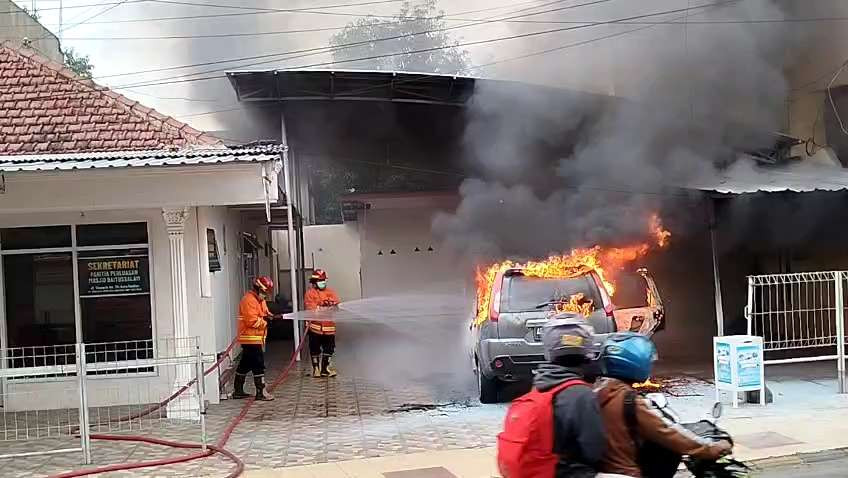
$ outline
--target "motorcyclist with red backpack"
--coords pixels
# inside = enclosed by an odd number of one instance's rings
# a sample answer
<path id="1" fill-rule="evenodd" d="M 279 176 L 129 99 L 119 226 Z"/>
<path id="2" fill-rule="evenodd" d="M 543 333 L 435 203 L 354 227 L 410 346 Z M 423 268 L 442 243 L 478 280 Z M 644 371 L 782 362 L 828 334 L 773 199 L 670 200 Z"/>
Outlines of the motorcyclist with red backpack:
<path id="1" fill-rule="evenodd" d="M 592 346 L 594 331 L 579 314 L 561 313 L 548 321 L 543 330 L 542 340 L 548 362 L 538 368 L 531 392 L 515 400 L 507 413 L 504 432 L 498 436 L 498 464 L 503 478 L 574 478 L 594 477 L 606 450 L 605 430 L 598 401 L 585 376 L 585 368 L 590 364 L 593 353 Z"/>

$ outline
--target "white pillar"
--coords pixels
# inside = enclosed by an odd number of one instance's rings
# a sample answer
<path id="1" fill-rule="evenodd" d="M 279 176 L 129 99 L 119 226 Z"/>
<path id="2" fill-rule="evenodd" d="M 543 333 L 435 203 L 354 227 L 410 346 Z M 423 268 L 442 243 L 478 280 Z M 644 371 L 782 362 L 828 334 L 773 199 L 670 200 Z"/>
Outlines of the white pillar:
<path id="1" fill-rule="evenodd" d="M 163 215 L 168 234 L 170 257 L 172 302 L 173 306 L 174 337 L 178 339 L 188 337 L 188 317 L 187 313 L 188 303 L 185 270 L 185 262 L 184 240 L 185 224 L 188 218 L 189 208 L 164 208 Z"/>
<path id="2" fill-rule="evenodd" d="M 194 347 L 189 338 L 188 299 L 187 294 L 185 249 L 184 244 L 185 226 L 189 213 L 189 208 L 163 208 L 162 212 L 169 239 L 172 304 L 174 332 L 173 347 L 167 342 L 160 344 L 160 349 L 164 348 L 169 353 L 174 353 L 179 357 L 187 357 L 194 354 Z M 193 386 L 169 404 L 167 409 L 168 417 L 173 418 L 196 419 L 199 412 L 199 407 Z M 174 390 L 181 388 L 194 378 L 192 373 L 193 367 L 189 364 L 176 365 L 176 372 L 174 382 Z"/>
<path id="3" fill-rule="evenodd" d="M 294 314 L 299 310 L 299 300 L 297 283 L 295 249 L 297 242 L 295 235 L 293 213 L 293 193 L 291 185 L 291 171 L 290 162 L 287 148 L 283 152 L 284 176 L 285 193 L 287 204 L 287 231 L 290 275 L 291 293 L 291 298 Z M 297 320 L 293 320 L 293 334 L 294 342 L 293 346 L 295 351 L 299 348 L 301 339 L 301 323 Z M 295 360 L 300 361 L 300 354 L 296 354 Z"/>

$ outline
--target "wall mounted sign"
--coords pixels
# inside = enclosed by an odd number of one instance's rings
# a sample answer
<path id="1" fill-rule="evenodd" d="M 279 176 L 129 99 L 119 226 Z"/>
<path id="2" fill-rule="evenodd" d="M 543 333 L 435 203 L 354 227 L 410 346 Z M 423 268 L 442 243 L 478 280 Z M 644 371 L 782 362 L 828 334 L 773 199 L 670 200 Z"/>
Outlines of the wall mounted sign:
<path id="1" fill-rule="evenodd" d="M 209 267 L 209 272 L 216 272 L 222 270 L 215 233 L 214 229 L 209 228 L 206 230 L 207 242 L 207 248 Z"/>
<path id="2" fill-rule="evenodd" d="M 149 258 L 145 256 L 118 256 L 116 257 L 84 258 L 79 259 L 79 278 L 80 296 L 96 296 L 150 293 L 149 270 Z"/>

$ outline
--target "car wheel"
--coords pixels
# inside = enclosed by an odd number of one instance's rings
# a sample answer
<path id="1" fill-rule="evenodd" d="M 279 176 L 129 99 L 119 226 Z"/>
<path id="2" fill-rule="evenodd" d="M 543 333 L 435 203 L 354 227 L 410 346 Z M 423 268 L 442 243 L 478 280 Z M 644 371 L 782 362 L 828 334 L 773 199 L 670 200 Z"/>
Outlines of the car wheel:
<path id="1" fill-rule="evenodd" d="M 484 404 L 489 404 L 498 403 L 500 387 L 500 381 L 496 378 L 486 378 L 478 366 L 477 375 L 478 390 L 480 402 Z"/>

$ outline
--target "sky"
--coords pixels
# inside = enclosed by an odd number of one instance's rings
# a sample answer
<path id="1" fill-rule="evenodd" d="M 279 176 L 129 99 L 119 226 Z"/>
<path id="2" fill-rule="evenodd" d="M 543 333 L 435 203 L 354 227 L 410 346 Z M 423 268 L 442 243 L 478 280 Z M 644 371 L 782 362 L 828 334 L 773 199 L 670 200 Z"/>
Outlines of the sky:
<path id="1" fill-rule="evenodd" d="M 358 16 L 395 14 L 401 6 L 397 0 L 112 0 L 14 0 L 20 5 L 38 10 L 41 22 L 59 36 L 64 47 L 89 56 L 94 66 L 95 80 L 147 105 L 201 129 L 220 129 L 225 112 L 237 105 L 230 84 L 221 76 L 223 70 L 306 67 L 326 63 L 331 57 L 323 50 L 302 58 L 265 62 L 236 61 L 181 69 L 173 67 L 327 46 L 330 36 Z M 472 71 L 472 75 L 532 82 L 626 96 L 629 84 L 651 84 L 658 74 L 649 67 L 660 57 L 677 54 L 687 47 L 688 37 L 699 30 L 718 35 L 735 28 L 765 30 L 788 27 L 784 24 L 730 25 L 682 25 L 683 21 L 696 22 L 703 11 L 666 14 L 647 19 L 671 23 L 579 26 L 580 22 L 597 22 L 708 4 L 711 0 L 440 0 L 439 7 L 445 11 L 454 36 L 463 44 L 525 34 L 530 36 L 466 46 L 473 66 L 508 61 Z M 808 66 L 807 80 L 838 66 L 831 52 L 829 59 Z M 193 73 L 216 79 L 153 85 L 145 84 Z M 792 24 L 793 32 L 823 30 L 822 24 Z M 816 15 L 831 14 L 826 5 L 839 0 L 817 0 Z M 249 9 L 312 9 L 308 12 L 256 12 Z M 729 8 L 710 17 L 736 18 L 738 13 Z M 266 33 L 262 35 L 215 38 L 208 35 Z M 227 14 L 223 17 L 162 19 L 166 17 L 190 17 Z M 490 21 L 481 24 L 478 20 L 495 20 L 509 16 L 513 21 Z M 288 31 L 315 29 L 322 31 L 292 33 Z M 59 5 L 63 6 L 60 29 Z M 828 22 L 827 27 L 845 26 Z M 347 6 L 356 3 L 369 3 L 361 6 Z M 779 0 L 790 4 L 799 0 Z"/>

